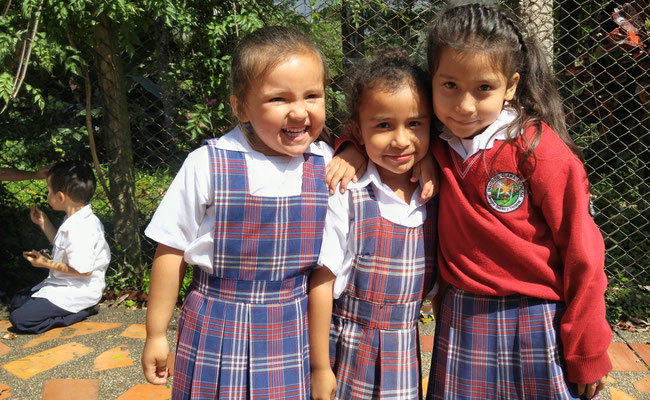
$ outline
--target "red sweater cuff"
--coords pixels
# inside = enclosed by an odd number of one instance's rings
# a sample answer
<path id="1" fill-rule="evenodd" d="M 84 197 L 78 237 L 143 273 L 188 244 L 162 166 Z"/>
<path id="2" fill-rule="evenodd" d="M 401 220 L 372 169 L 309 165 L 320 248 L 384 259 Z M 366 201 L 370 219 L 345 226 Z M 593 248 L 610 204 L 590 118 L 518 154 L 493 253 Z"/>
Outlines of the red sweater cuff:
<path id="1" fill-rule="evenodd" d="M 609 373 L 612 369 L 611 361 L 607 352 L 599 356 L 586 358 L 587 357 L 578 357 L 566 358 L 567 380 L 572 383 L 587 384 L 595 382 Z"/>

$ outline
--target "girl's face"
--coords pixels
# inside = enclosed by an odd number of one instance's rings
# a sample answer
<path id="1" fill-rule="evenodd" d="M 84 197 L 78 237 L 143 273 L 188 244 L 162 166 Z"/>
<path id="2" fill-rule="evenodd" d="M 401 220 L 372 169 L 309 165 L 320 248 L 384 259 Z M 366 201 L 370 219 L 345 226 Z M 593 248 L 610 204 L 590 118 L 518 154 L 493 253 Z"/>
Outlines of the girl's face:
<path id="1" fill-rule="evenodd" d="M 415 163 L 423 158 L 428 150 L 429 144 L 431 115 L 430 110 L 430 104 L 426 97 L 414 91 L 409 84 L 404 84 L 396 91 L 390 91 L 382 88 L 381 86 L 365 90 L 360 99 L 357 136 L 360 143 L 364 145 L 369 158 L 376 164 L 384 182 L 393 177 L 404 174 L 410 171 Z"/>
<path id="2" fill-rule="evenodd" d="M 257 142 L 252 144 L 255 149 L 268 156 L 281 155 L 297 156 L 303 154 L 311 143 L 318 138 L 324 126 L 325 114 L 324 73 L 321 61 L 316 54 L 305 53 L 292 55 L 269 71 L 253 88 L 247 95 L 245 102 L 238 109 L 236 97 L 231 97 L 231 102 L 239 120 L 244 123 L 251 122 Z"/>
<path id="3" fill-rule="evenodd" d="M 505 101 L 513 100 L 519 78 L 519 73 L 507 77 L 493 65 L 492 61 L 487 53 L 462 51 L 446 48 L 441 52 L 439 65 L 432 78 L 433 100 L 433 107 L 435 115 L 457 137 L 467 139 L 481 133 L 499 117 Z"/>

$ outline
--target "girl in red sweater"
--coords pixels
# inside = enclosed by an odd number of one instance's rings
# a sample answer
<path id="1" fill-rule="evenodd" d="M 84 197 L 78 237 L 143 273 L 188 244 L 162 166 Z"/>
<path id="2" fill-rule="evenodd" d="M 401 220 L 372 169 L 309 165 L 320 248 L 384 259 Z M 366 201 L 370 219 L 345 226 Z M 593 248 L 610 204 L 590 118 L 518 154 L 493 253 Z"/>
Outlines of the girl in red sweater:
<path id="1" fill-rule="evenodd" d="M 593 398 L 604 388 L 611 365 L 607 352 L 612 333 L 605 319 L 604 293 L 606 286 L 603 237 L 589 213 L 589 187 L 581 152 L 567 134 L 561 100 L 541 48 L 511 15 L 496 7 L 476 4 L 449 7 L 440 13 L 427 34 L 427 58 L 432 79 L 434 113 L 441 123 L 441 131 L 432 141 L 431 150 L 440 167 L 439 269 L 442 280 L 448 282 L 438 316 L 427 398 L 507 399 L 518 398 L 552 399 Z M 345 151 L 355 151 L 351 145 Z"/>

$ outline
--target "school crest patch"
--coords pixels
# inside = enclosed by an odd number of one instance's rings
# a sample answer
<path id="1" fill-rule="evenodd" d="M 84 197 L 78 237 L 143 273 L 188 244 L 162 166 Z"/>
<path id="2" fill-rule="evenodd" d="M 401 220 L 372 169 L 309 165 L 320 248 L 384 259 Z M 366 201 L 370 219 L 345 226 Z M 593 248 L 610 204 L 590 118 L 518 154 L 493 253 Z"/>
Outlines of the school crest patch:
<path id="1" fill-rule="evenodd" d="M 491 208 L 498 212 L 505 213 L 511 212 L 519 208 L 525 200 L 526 190 L 523 179 L 515 174 L 507 172 L 499 172 L 492 177 L 487 184 L 485 192 L 487 201 Z"/>

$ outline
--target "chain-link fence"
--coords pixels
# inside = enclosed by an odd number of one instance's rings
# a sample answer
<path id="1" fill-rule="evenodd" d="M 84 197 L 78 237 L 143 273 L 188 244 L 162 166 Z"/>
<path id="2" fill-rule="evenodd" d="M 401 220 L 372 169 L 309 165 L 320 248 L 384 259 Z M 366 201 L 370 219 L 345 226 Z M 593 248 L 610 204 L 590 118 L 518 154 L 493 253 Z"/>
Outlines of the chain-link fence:
<path id="1" fill-rule="evenodd" d="M 395 45 L 409 50 L 422 62 L 424 30 L 443 3 L 436 1 L 406 0 L 365 1 L 319 0 L 247 1 L 146 2 L 122 1 L 133 8 L 67 10 L 68 26 L 60 24 L 62 1 L 44 4 L 38 31 L 35 27 L 36 8 L 20 13 L 7 6 L 1 33 L 16 37 L 9 51 L 0 52 L 4 72 L 12 78 L 22 65 L 30 62 L 25 82 L 29 82 L 0 116 L 0 166 L 32 170 L 50 162 L 67 158 L 96 159 L 103 176 L 92 206 L 104 223 L 114 256 L 108 278 L 110 288 L 145 288 L 154 245 L 141 234 L 186 154 L 205 138 L 219 136 L 233 124 L 228 111 L 228 57 L 238 37 L 262 25 L 286 24 L 310 31 L 329 59 L 331 84 L 328 90 L 328 126 L 335 134 L 340 131 L 343 113 L 342 80 L 348 67 L 380 46 Z M 606 268 L 611 283 L 607 294 L 610 314 L 649 319 L 650 309 L 650 200 L 648 183 L 650 151 L 650 64 L 649 50 L 650 12 L 648 2 L 520 0 L 499 3 L 520 15 L 528 27 L 543 43 L 558 79 L 572 137 L 585 152 L 597 222 L 605 235 L 607 249 Z M 5 263 L 0 289 L 10 294 L 33 273 L 19 255 L 22 250 L 45 247 L 49 244 L 28 218 L 28 207 L 35 203 L 47 209 L 45 184 L 41 180 L 0 183 L 0 204 L 3 221 L 0 254 Z M 35 31 L 33 59 L 24 57 L 28 34 Z"/>

